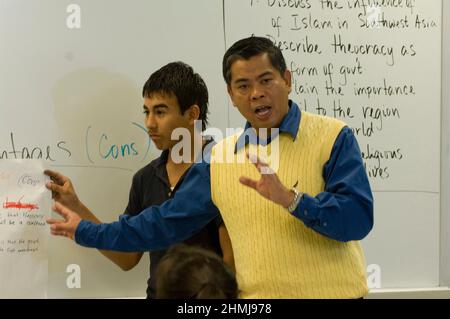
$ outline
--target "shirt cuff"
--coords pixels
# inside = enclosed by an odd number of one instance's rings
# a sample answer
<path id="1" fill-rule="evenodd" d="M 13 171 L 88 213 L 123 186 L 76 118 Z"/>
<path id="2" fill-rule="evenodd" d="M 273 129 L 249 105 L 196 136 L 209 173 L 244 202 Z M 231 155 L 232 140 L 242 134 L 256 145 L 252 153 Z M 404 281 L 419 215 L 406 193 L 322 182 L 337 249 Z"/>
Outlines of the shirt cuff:
<path id="1" fill-rule="evenodd" d="M 293 215 L 304 222 L 306 226 L 311 227 L 316 223 L 318 215 L 317 202 L 316 204 L 317 199 L 314 198 L 307 194 L 304 194 L 297 207 L 292 214 Z"/>
<path id="2" fill-rule="evenodd" d="M 327 220 L 322 216 L 320 214 L 319 200 L 318 199 L 306 194 L 305 193 L 297 208 L 294 210 L 293 215 L 303 221 L 306 226 L 311 228 L 324 235 L 329 236 L 333 236 L 332 231 L 329 226 Z"/>
<path id="3" fill-rule="evenodd" d="M 85 238 L 87 233 L 88 234 L 93 232 L 93 230 L 89 231 L 89 229 L 96 225 L 86 220 L 81 220 L 76 229 L 75 233 L 75 237 L 74 239 L 76 243 L 82 246 L 89 247 L 91 247 L 88 242 L 89 242 L 89 238 Z"/>

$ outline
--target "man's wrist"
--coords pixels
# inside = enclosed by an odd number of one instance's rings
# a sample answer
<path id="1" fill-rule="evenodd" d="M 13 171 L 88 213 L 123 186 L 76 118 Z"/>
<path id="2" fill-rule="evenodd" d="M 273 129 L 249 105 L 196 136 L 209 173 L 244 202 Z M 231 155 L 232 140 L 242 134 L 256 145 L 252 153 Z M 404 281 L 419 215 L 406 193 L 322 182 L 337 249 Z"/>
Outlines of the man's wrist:
<path id="1" fill-rule="evenodd" d="M 300 192 L 294 187 L 291 190 L 291 191 L 294 195 L 293 199 L 292 200 L 288 206 L 285 208 L 292 214 L 298 206 L 300 202 L 303 197 L 304 193 Z"/>
<path id="2" fill-rule="evenodd" d="M 281 204 L 283 207 L 287 209 L 294 199 L 295 197 L 295 193 L 291 190 L 293 189 L 287 189 L 286 187 L 285 194 L 283 197 L 284 198 L 282 203 Z"/>

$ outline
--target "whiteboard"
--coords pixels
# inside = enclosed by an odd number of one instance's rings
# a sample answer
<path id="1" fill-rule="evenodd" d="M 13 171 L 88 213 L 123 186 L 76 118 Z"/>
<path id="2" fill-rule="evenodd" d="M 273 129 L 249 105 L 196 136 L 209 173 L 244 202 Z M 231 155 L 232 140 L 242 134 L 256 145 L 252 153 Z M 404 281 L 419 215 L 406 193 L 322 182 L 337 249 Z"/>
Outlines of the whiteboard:
<path id="1" fill-rule="evenodd" d="M 444 196 L 441 196 L 441 246 L 440 267 L 441 273 L 440 284 L 443 286 L 450 286 L 450 198 L 445 195 L 450 193 L 450 91 L 444 88 L 450 87 L 450 3 L 446 0 L 443 4 L 442 39 L 443 39 L 442 54 L 442 115 L 441 150 L 441 191 Z"/>
<path id="2" fill-rule="evenodd" d="M 370 276 L 374 265 L 380 270 L 380 280 L 373 288 L 435 287 L 439 285 L 440 201 L 441 23 L 441 0 L 402 1 L 400 6 L 358 7 L 367 1 L 338 0 L 332 1 L 300 0 L 296 1 L 260 0 L 247 1 L 225 0 L 225 28 L 227 47 L 239 39 L 253 34 L 267 37 L 280 46 L 293 76 L 293 91 L 290 96 L 304 110 L 339 118 L 349 124 L 358 140 L 374 194 L 375 218 L 374 229 L 363 242 Z M 236 112 L 230 116 L 231 126 L 242 120 Z"/>
<path id="3" fill-rule="evenodd" d="M 144 119 L 142 112 L 142 86 L 152 73 L 168 62 L 181 60 L 191 65 L 204 79 L 210 91 L 210 125 L 225 129 L 228 117 L 226 91 L 221 75 L 220 63 L 224 50 L 221 1 L 200 0 L 190 1 L 162 0 L 135 0 L 131 2 L 99 0 L 93 1 L 83 0 L 77 1 L 81 14 L 81 28 L 68 29 L 67 19 L 73 11 L 66 12 L 72 1 L 41 0 L 37 1 L 13 0 L 1 0 L 0 5 L 0 87 L 0 153 L 7 152 L 3 159 L 14 158 L 13 141 L 17 157 L 28 156 L 39 157 L 40 150 L 49 168 L 56 169 L 71 177 L 80 198 L 104 222 L 116 221 L 126 206 L 133 173 L 159 155 L 143 129 Z M 49 242 L 49 297 L 63 298 L 145 296 L 148 276 L 148 256 L 144 255 L 138 267 L 126 273 L 95 250 L 83 248 L 64 238 L 52 238 Z M 69 275 L 65 270 L 72 264 L 79 265 L 81 272 L 81 287 L 69 289 L 65 283 Z M 117 158 L 108 151 L 123 148 L 125 153 L 119 152 Z M 126 151 L 132 144 L 137 153 Z"/>
<path id="4" fill-rule="evenodd" d="M 374 26 L 366 29 L 358 27 L 360 8 L 349 9 L 347 0 L 334 0 L 344 8 L 321 8 L 319 0 L 151 0 L 134 0 L 132 4 L 121 1 L 77 0 L 81 13 L 81 28 L 67 28 L 68 8 L 72 1 L 50 1 L 0 0 L 0 143 L 1 159 L 28 156 L 37 158 L 41 151 L 46 164 L 72 178 L 80 198 L 104 222 L 116 220 L 127 204 L 129 189 L 134 172 L 159 155 L 143 130 L 141 89 L 150 74 L 168 62 L 180 60 L 190 64 L 204 79 L 210 91 L 210 126 L 221 129 L 243 127 L 244 119 L 229 102 L 221 72 L 222 53 L 236 40 L 254 34 L 271 37 L 275 41 L 293 42 L 295 51 L 283 50 L 289 68 L 293 70 L 294 91 L 291 96 L 303 109 L 317 113 L 317 102 L 327 115 L 334 116 L 333 103 L 342 108 L 340 118 L 354 128 L 362 151 L 367 158 L 386 153 L 390 159 L 365 158 L 375 198 L 375 228 L 363 242 L 368 264 L 381 266 L 381 288 L 435 287 L 439 285 L 440 223 L 441 95 L 441 0 L 414 0 L 414 8 L 385 8 L 368 13 L 374 17 L 383 14 L 390 19 L 416 18 L 425 19 L 425 29 L 413 27 L 385 29 Z M 53 238 L 49 242 L 49 297 L 71 298 L 144 296 L 148 274 L 148 257 L 144 256 L 137 268 L 125 273 L 95 250 L 83 248 L 64 238 Z M 391 55 L 357 54 L 330 51 L 335 35 L 343 41 L 359 44 L 376 44 L 394 48 L 394 64 Z M 413 87 L 415 94 L 386 96 L 354 96 L 355 87 L 363 91 L 368 86 L 384 86 L 384 78 L 389 85 Z M 74 264 L 81 267 L 81 288 L 67 288 L 67 267 Z M 112 147 L 125 148 L 133 143 L 138 155 L 105 156 Z M 330 62 L 333 66 L 334 93 L 326 94 L 324 68 L 328 68 Z M 326 29 L 303 28 L 303 17 L 306 25 L 318 18 Z M 415 56 L 398 54 L 402 45 L 413 45 Z M 347 84 L 339 71 L 341 65 L 357 73 L 347 75 Z M 381 124 L 378 108 L 391 113 Z M 301 51 L 311 49 L 311 44 L 319 46 L 322 53 Z M 308 3 L 312 8 L 300 8 Z M 448 270 L 448 263 L 440 266 Z"/>

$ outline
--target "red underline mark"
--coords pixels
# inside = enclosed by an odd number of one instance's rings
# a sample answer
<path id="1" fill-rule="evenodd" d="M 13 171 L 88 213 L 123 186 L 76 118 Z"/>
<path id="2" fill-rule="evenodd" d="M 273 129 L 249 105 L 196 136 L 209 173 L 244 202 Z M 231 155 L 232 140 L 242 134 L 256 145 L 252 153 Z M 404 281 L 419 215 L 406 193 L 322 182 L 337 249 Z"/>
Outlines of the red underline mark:
<path id="1" fill-rule="evenodd" d="M 21 200 L 24 197 L 22 196 L 19 200 L 18 202 L 11 202 L 6 198 L 5 204 L 4 202 L 3 204 L 3 208 L 8 209 L 13 209 L 11 208 L 20 209 L 29 209 L 29 211 L 36 209 L 40 209 L 39 208 L 37 205 L 29 203 L 22 203 Z"/>

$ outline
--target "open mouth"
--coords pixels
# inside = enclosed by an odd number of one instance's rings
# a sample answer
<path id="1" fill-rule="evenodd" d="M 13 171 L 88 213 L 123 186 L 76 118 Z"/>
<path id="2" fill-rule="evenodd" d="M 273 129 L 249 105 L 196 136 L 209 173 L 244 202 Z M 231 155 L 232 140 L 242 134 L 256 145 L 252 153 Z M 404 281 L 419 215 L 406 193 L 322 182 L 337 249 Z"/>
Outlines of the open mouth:
<path id="1" fill-rule="evenodd" d="M 269 106 L 261 106 L 256 108 L 255 112 L 258 118 L 263 119 L 268 117 L 271 113 L 271 107 Z"/>

